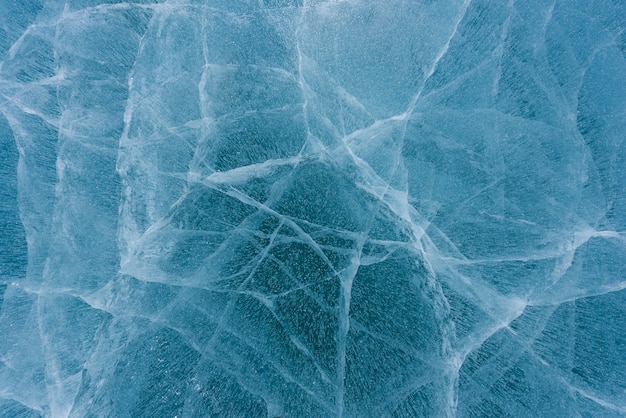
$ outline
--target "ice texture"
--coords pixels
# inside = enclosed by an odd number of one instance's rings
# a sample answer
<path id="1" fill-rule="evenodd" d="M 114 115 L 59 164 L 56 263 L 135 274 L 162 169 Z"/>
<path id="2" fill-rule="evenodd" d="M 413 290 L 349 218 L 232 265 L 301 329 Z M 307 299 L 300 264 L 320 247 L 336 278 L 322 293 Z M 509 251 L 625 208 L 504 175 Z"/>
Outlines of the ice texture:
<path id="1" fill-rule="evenodd" d="M 0 0 L 0 417 L 626 417 L 626 3 L 621 0 L 184 0 L 121 2 L 114 0 Z"/>

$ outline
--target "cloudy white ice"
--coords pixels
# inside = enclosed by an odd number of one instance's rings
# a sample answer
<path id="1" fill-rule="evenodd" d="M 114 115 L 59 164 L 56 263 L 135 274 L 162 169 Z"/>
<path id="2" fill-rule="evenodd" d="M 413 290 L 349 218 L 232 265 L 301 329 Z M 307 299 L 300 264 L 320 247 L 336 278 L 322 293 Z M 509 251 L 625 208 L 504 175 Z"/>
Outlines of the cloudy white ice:
<path id="1" fill-rule="evenodd" d="M 620 0 L 190 0 L 118 2 L 114 0 L 0 0 L 0 417 L 626 417 L 626 3 Z"/>

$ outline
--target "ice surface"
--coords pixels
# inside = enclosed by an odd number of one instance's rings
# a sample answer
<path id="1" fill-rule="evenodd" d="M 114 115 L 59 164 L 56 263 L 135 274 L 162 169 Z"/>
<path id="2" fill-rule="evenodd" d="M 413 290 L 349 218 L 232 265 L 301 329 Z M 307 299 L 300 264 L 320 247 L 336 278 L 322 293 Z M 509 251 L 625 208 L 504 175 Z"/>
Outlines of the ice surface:
<path id="1" fill-rule="evenodd" d="M 2 0 L 0 14 L 0 416 L 5 417 L 257 417 L 524 417 L 626 417 L 626 3 L 614 0 L 528 1 L 445 0 L 187 0 L 120 2 L 113 0 Z"/>

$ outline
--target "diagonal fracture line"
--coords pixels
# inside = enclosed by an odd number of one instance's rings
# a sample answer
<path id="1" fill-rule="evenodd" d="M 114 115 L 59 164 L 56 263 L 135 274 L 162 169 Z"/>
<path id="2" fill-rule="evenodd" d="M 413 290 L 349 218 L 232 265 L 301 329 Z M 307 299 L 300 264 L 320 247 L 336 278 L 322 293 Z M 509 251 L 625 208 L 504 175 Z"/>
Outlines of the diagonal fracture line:
<path id="1" fill-rule="evenodd" d="M 448 51 L 451 43 L 456 34 L 461 23 L 466 14 L 472 0 L 465 0 L 461 8 L 461 10 L 454 24 L 454 28 L 443 47 L 441 49 L 436 56 L 417 92 L 412 99 L 406 112 L 401 116 L 406 122 L 410 118 L 427 82 L 435 72 L 439 64 Z"/>

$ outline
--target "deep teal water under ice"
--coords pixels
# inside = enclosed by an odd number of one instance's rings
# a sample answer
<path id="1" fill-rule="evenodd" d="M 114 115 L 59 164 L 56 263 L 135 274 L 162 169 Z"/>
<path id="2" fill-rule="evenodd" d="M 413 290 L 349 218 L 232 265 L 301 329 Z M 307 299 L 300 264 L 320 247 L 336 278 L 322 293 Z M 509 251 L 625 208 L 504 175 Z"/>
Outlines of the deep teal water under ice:
<path id="1" fill-rule="evenodd" d="M 0 5 L 0 417 L 626 417 L 626 4 L 609 0 L 386 0 L 213 0 L 201 1 L 1 0 Z"/>

